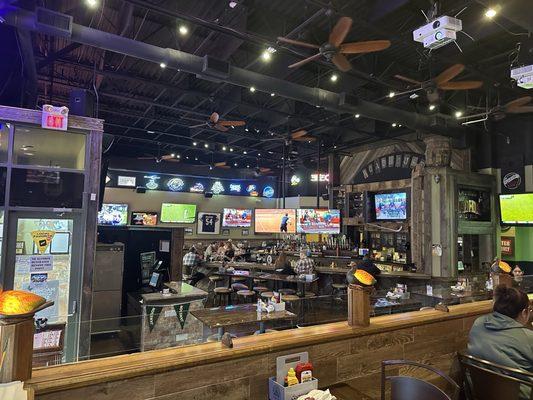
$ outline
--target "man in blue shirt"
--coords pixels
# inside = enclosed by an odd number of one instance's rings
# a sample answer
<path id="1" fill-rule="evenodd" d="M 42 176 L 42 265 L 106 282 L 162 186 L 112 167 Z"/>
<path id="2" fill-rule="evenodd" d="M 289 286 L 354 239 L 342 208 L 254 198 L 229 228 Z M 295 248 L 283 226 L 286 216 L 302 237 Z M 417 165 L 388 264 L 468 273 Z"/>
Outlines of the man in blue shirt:
<path id="1" fill-rule="evenodd" d="M 289 217 L 287 213 L 283 216 L 281 220 L 280 231 L 283 232 L 287 232 L 287 227 L 289 219 Z"/>

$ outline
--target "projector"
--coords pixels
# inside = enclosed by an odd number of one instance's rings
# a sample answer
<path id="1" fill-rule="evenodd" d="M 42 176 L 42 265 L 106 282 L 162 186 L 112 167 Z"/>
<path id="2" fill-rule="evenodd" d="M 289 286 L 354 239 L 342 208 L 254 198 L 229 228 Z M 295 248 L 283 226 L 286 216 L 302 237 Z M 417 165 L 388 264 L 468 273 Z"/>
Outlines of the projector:
<path id="1" fill-rule="evenodd" d="M 419 28 L 413 32 L 413 38 L 414 40 L 423 44 L 425 48 L 436 49 L 456 40 L 456 33 L 462 30 L 462 21 L 456 18 L 447 16 L 443 16 Z"/>
<path id="2" fill-rule="evenodd" d="M 524 66 L 512 69 L 511 70 L 511 78 L 517 82 L 517 86 L 526 89 L 533 89 L 533 65 L 527 65 L 529 66 Z"/>

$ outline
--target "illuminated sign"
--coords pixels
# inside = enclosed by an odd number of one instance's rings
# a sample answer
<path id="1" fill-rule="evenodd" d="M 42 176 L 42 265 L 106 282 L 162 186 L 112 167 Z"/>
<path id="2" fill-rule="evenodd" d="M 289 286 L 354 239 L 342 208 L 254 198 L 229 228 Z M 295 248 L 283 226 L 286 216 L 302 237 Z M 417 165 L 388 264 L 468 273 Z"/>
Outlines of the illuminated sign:
<path id="1" fill-rule="evenodd" d="M 211 190 L 214 194 L 219 194 L 225 191 L 225 189 L 221 182 L 219 181 L 217 181 L 212 185 Z"/>
<path id="2" fill-rule="evenodd" d="M 132 187 L 136 187 L 136 177 L 128 176 L 120 176 L 119 174 L 117 181 L 118 186 Z"/>
<path id="3" fill-rule="evenodd" d="M 155 175 L 147 175 L 149 176 L 144 176 L 148 181 L 145 185 L 147 189 L 154 190 L 158 188 L 159 187 L 159 183 L 155 180 L 159 180 L 160 178 L 159 176 Z"/>
<path id="4" fill-rule="evenodd" d="M 184 181 L 180 178 L 173 178 L 169 180 L 168 180 L 166 184 L 169 190 L 174 191 L 174 192 L 179 191 L 183 189 L 185 185 Z"/>
<path id="5" fill-rule="evenodd" d="M 241 191 L 241 185 L 239 184 L 230 184 L 230 190 L 231 192 L 235 192 L 240 193 Z"/>
<path id="6" fill-rule="evenodd" d="M 295 175 L 294 174 L 291 178 L 291 186 L 296 186 L 301 182 L 301 178 L 299 176 Z"/>
<path id="7" fill-rule="evenodd" d="M 329 174 L 320 174 L 320 182 L 329 182 Z M 311 174 L 311 181 L 313 182 L 317 182 L 317 174 Z"/>
<path id="8" fill-rule="evenodd" d="M 203 193 L 205 190 L 205 188 L 203 184 L 198 182 L 191 187 L 189 188 L 190 192 L 197 193 Z"/>
<path id="9" fill-rule="evenodd" d="M 251 191 L 250 194 L 249 192 L 250 196 L 254 197 L 258 197 L 259 195 L 259 193 L 258 192 L 254 190 L 255 191 Z"/>
<path id="10" fill-rule="evenodd" d="M 69 111 L 68 107 L 55 107 L 51 105 L 43 105 L 43 109 L 42 113 L 41 124 L 42 128 L 48 129 L 61 130 L 67 130 L 68 122 L 68 115 Z"/>
<path id="11" fill-rule="evenodd" d="M 247 186 L 246 191 L 251 194 L 252 192 L 257 191 L 257 186 L 253 184 L 251 184 Z"/>
<path id="12" fill-rule="evenodd" d="M 107 184 L 112 180 L 110 176 L 108 175 L 106 175 L 106 178 L 105 183 Z"/>
<path id="13" fill-rule="evenodd" d="M 263 197 L 272 198 L 274 195 L 274 189 L 270 186 L 265 186 L 263 190 Z"/>

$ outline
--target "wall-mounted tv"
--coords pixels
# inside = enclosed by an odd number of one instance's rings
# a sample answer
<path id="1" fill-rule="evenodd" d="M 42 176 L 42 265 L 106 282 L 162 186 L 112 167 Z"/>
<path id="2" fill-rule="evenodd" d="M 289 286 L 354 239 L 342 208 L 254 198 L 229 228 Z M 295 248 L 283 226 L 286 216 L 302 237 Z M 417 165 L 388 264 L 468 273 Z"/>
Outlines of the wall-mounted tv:
<path id="1" fill-rule="evenodd" d="M 98 212 L 97 220 L 98 224 L 103 225 L 107 225 L 120 226 L 127 225 L 128 221 L 128 204 L 108 204 L 104 203 L 102 206 L 101 211 Z"/>
<path id="2" fill-rule="evenodd" d="M 282 232 L 291 233 L 296 233 L 296 209 L 255 209 L 255 233 L 278 233 Z"/>
<path id="3" fill-rule="evenodd" d="M 499 194 L 499 202 L 501 219 L 501 223 L 505 225 L 533 225 L 533 193 L 524 193 L 520 194 Z"/>
<path id="4" fill-rule="evenodd" d="M 196 219 L 196 205 L 192 204 L 165 203 L 164 203 L 162 205 L 160 218 L 161 222 L 166 223 L 185 223 L 190 224 L 195 223 Z"/>
<path id="5" fill-rule="evenodd" d="M 158 213 L 154 212 L 132 212 L 131 215 L 131 225 L 139 225 L 152 226 L 157 225 L 158 219 Z"/>
<path id="6" fill-rule="evenodd" d="M 385 221 L 406 220 L 408 216 L 408 199 L 407 192 L 403 191 L 399 191 L 397 192 L 375 193 L 369 195 L 372 219 L 376 221 Z"/>
<path id="7" fill-rule="evenodd" d="M 252 217 L 252 209 L 238 209 L 224 208 L 223 213 L 222 227 L 251 227 Z"/>
<path id="8" fill-rule="evenodd" d="M 328 209 L 297 209 L 297 233 L 330 234 L 340 234 L 340 210 Z"/>

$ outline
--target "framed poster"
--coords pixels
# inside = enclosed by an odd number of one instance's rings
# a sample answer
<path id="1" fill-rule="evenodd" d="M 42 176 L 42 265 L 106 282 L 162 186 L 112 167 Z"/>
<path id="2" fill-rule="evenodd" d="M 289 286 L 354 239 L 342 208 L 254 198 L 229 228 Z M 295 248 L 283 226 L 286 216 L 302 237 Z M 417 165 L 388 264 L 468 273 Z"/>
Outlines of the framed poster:
<path id="1" fill-rule="evenodd" d="M 501 239 L 501 255 L 504 256 L 513 256 L 514 254 L 514 242 L 515 238 L 513 237 L 506 237 L 502 236 Z"/>
<path id="2" fill-rule="evenodd" d="M 221 217 L 220 219 L 221 213 L 198 212 L 197 231 L 198 234 L 218 235 L 220 232 L 220 225 Z"/>

